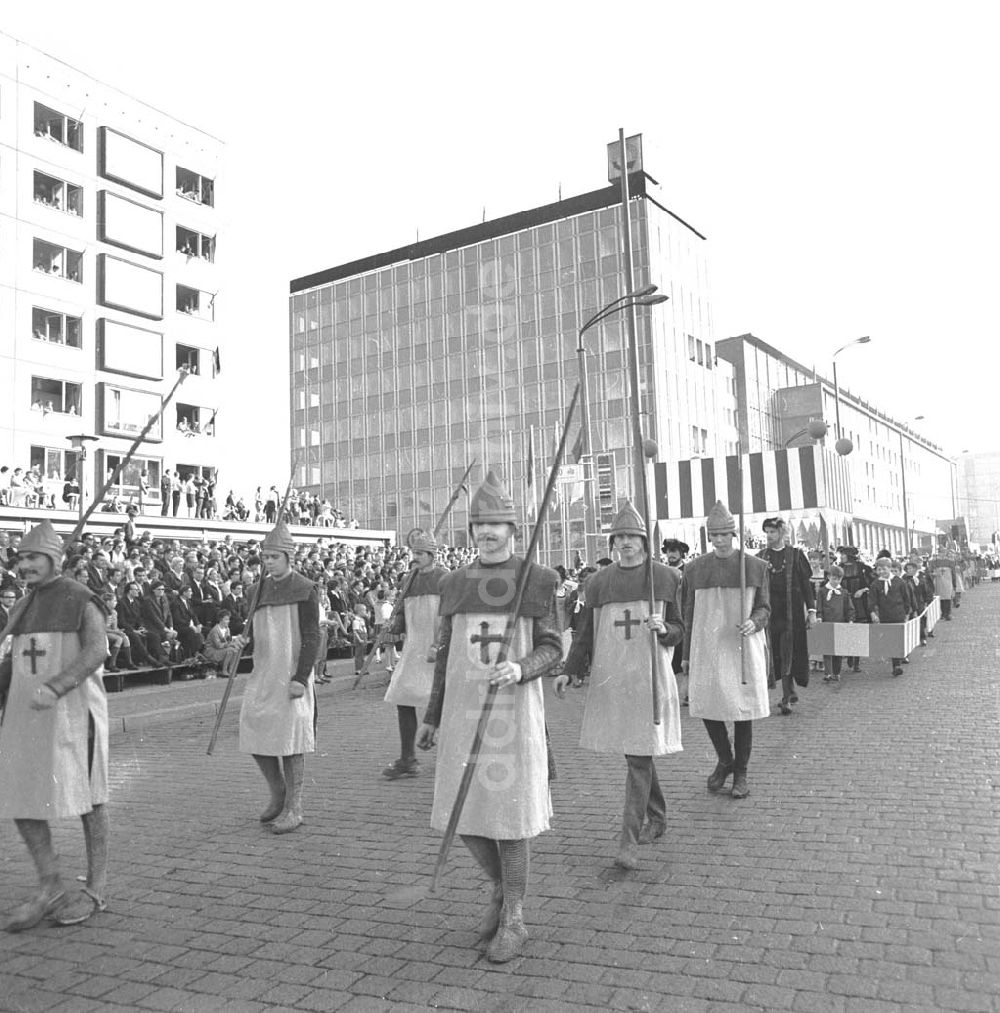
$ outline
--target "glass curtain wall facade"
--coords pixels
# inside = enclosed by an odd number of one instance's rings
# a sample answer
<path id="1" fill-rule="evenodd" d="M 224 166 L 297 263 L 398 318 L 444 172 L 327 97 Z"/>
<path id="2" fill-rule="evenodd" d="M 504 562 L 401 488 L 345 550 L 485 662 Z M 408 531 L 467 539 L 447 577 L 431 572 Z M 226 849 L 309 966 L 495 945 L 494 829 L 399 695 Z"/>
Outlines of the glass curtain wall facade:
<path id="1" fill-rule="evenodd" d="M 402 535 L 414 526 L 433 527 L 469 462 L 479 460 L 471 479 L 477 484 L 490 466 L 503 475 L 523 519 L 533 520 L 578 375 L 578 329 L 594 313 L 623 294 L 620 210 L 610 188 L 605 206 L 311 286 L 291 295 L 292 449 L 306 452 L 299 479 L 366 526 L 395 529 Z M 585 342 L 589 357 L 592 443 L 595 452 L 613 454 L 616 498 L 631 494 L 627 333 L 623 314 L 587 331 Z M 574 551 L 584 549 L 582 486 L 560 486 L 558 501 L 548 511 L 540 558 L 547 563 L 570 562 Z M 658 389 L 650 314 L 659 308 L 638 310 L 640 378 L 650 437 L 658 439 L 655 403 Z M 649 283 L 648 202 L 632 200 L 633 256 L 636 288 Z M 467 498 L 460 497 L 441 536 L 448 545 L 467 544 Z M 565 461 L 570 463 L 579 428 L 578 415 L 571 428 Z M 664 342 L 662 328 L 654 331 L 658 345 Z"/>

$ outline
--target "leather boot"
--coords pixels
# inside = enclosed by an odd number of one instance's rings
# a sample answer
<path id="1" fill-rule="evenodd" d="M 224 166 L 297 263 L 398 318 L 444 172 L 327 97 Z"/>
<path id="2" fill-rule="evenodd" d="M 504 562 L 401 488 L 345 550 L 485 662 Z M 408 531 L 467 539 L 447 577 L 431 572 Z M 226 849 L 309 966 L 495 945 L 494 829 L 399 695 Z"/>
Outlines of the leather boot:
<path id="1" fill-rule="evenodd" d="M 714 770 L 709 776 L 707 780 L 707 787 L 710 792 L 718 792 L 723 789 L 725 783 L 734 770 L 734 761 L 724 762 L 720 759 Z"/>
<path id="2" fill-rule="evenodd" d="M 304 754 L 296 754 L 282 758 L 285 783 L 285 806 L 280 816 L 268 825 L 273 834 L 287 834 L 298 828 L 303 823 L 302 806 L 302 796 L 304 777 Z"/>
<path id="3" fill-rule="evenodd" d="M 503 903 L 503 890 L 500 881 L 495 881 L 489 886 L 490 894 L 486 910 L 476 929 L 478 939 L 492 939 L 498 931 Z"/>
<path id="4" fill-rule="evenodd" d="M 255 760 L 264 776 L 270 790 L 270 800 L 267 806 L 259 815 L 260 822 L 268 824 L 282 814 L 285 805 L 286 785 L 281 770 L 281 762 L 278 757 L 253 754 Z"/>
<path id="5" fill-rule="evenodd" d="M 487 949 L 487 958 L 491 963 L 506 963 L 523 952 L 524 945 L 528 938 L 528 932 L 523 920 L 522 900 L 514 898 L 504 901 L 501 909 L 499 926 Z"/>

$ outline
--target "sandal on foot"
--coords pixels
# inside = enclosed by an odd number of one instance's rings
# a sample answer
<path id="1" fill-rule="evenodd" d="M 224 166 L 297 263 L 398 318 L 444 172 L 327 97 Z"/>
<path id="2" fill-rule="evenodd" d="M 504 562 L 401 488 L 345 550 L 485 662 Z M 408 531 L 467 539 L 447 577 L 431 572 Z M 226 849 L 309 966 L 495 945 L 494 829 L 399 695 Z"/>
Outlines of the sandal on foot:
<path id="1" fill-rule="evenodd" d="M 80 924 L 86 921 L 96 912 L 104 912 L 107 908 L 107 902 L 87 888 L 83 888 L 75 897 L 67 900 L 51 917 L 51 921 L 58 926 L 70 926 Z"/>

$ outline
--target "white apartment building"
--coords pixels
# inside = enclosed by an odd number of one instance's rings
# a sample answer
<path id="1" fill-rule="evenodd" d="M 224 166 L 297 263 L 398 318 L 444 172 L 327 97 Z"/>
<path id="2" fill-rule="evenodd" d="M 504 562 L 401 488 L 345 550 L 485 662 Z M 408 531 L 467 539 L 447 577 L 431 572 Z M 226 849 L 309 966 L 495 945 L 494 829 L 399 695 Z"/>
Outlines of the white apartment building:
<path id="1" fill-rule="evenodd" d="M 184 365 L 191 370 L 159 424 L 155 425 L 120 478 L 117 490 L 126 501 L 137 493 L 141 468 L 146 469 L 155 507 L 163 469 L 207 476 L 218 468 L 216 411 L 224 396 L 216 368 L 226 355 L 218 314 L 217 247 L 223 142 L 8 36 L 0 35 L 0 466 L 40 469 L 53 485 L 74 475 L 77 460 L 69 438 L 77 434 L 94 436 L 83 471 L 85 495 L 93 493 L 162 404 Z"/>

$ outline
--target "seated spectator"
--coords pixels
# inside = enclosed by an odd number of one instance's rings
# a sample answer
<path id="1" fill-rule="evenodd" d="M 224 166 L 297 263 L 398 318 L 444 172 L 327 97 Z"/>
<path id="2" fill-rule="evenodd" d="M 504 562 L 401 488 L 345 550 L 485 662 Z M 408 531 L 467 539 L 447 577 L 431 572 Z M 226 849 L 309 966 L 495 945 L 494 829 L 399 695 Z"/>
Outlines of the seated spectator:
<path id="1" fill-rule="evenodd" d="M 234 643 L 230 629 L 230 613 L 224 609 L 219 612 L 218 620 L 210 631 L 204 647 L 204 656 L 226 672 L 233 661 L 239 655 L 241 650 L 238 644 Z"/>
<path id="2" fill-rule="evenodd" d="M 178 597 L 173 600 L 171 606 L 174 623 L 180 642 L 182 654 L 188 658 L 195 658 L 201 653 L 205 643 L 201 625 L 198 619 L 193 600 L 194 589 L 192 584 L 188 583 L 183 585 Z"/>

